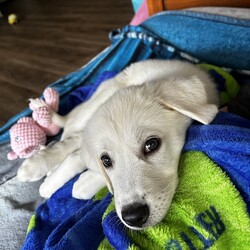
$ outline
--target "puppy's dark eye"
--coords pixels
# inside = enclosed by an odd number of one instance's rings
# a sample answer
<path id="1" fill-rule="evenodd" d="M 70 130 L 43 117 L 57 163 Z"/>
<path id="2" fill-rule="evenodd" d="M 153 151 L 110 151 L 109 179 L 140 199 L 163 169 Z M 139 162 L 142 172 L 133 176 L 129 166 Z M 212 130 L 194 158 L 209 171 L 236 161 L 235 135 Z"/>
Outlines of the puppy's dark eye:
<path id="1" fill-rule="evenodd" d="M 148 154 L 154 151 L 156 151 L 159 147 L 161 142 L 159 138 L 151 138 L 147 140 L 144 146 L 144 154 Z"/>
<path id="2" fill-rule="evenodd" d="M 110 155 L 105 154 L 101 156 L 101 160 L 105 168 L 109 168 L 112 167 L 112 161 L 110 157 L 108 156 Z"/>

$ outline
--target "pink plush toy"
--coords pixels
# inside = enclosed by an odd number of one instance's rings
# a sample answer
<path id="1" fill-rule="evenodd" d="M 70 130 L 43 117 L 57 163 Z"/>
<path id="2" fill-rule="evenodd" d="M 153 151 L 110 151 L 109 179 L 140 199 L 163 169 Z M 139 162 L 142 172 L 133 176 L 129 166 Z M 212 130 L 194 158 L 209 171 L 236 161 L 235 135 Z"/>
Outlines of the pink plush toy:
<path id="1" fill-rule="evenodd" d="M 60 127 L 59 127 L 52 123 L 51 115 L 50 110 L 58 111 L 59 103 L 59 96 L 57 91 L 51 88 L 47 88 L 44 92 L 44 100 L 38 99 L 30 99 L 30 107 L 33 111 L 32 118 L 28 117 L 24 117 L 18 120 L 16 124 L 11 127 L 10 132 L 10 140 L 11 146 L 13 151 L 7 154 L 8 160 L 13 160 L 17 158 L 27 158 L 40 150 L 40 149 L 45 148 L 46 138 L 47 135 L 51 136 L 55 135 L 60 131 Z"/>

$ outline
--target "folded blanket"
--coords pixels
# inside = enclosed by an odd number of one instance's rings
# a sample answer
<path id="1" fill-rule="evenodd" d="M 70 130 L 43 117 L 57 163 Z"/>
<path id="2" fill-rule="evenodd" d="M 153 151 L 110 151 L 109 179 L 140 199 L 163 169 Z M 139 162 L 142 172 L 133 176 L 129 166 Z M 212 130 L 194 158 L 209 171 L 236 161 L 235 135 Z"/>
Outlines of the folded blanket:
<path id="1" fill-rule="evenodd" d="M 248 212 L 250 214 L 250 121 L 230 113 L 225 113 L 221 112 L 208 127 L 197 124 L 192 125 L 188 131 L 186 143 L 183 150 L 198 150 L 203 152 L 216 162 L 227 174 L 240 192 L 247 206 Z"/>

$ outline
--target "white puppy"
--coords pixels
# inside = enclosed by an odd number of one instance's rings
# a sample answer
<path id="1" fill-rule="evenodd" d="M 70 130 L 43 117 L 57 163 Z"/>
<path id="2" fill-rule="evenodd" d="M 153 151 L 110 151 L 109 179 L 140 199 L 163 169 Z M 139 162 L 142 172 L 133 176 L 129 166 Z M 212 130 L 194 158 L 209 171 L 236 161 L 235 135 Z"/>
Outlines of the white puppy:
<path id="1" fill-rule="evenodd" d="M 149 60 L 133 64 L 113 78 L 104 82 L 97 90 L 91 99 L 75 108 L 69 115 L 62 117 L 53 112 L 53 121 L 65 128 L 61 141 L 50 148 L 41 151 L 32 157 L 25 160 L 18 172 L 18 176 L 21 181 L 34 181 L 48 175 L 40 189 L 41 196 L 49 197 L 66 182 L 79 173 L 83 172 L 73 187 L 73 196 L 82 199 L 89 199 L 106 184 L 114 195 L 117 214 L 125 225 L 133 229 L 140 229 L 156 224 L 162 220 L 169 208 L 178 183 L 178 165 L 181 152 L 184 143 L 186 131 L 193 119 L 207 125 L 214 117 L 218 110 L 218 95 L 215 87 L 206 72 L 189 63 L 176 61 Z M 88 167 L 88 171 L 84 171 Z"/>

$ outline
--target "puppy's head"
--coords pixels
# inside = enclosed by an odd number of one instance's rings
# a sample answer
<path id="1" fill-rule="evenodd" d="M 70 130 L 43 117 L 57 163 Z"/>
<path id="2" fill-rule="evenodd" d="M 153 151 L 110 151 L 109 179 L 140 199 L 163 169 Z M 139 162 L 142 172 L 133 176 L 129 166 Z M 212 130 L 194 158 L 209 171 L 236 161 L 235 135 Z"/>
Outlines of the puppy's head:
<path id="1" fill-rule="evenodd" d="M 97 111 L 89 121 L 84 131 L 83 144 L 83 157 L 88 157 L 83 160 L 89 164 L 89 168 L 94 170 L 97 166 L 107 181 L 110 190 L 114 195 L 117 214 L 125 225 L 133 229 L 141 229 L 155 224 L 161 221 L 167 212 L 170 205 L 178 183 L 178 177 L 177 173 L 180 154 L 184 143 L 186 130 L 191 122 L 190 115 L 183 114 L 179 105 L 176 112 L 173 101 L 169 104 L 165 102 L 165 98 L 162 94 L 160 85 L 158 89 L 155 83 L 153 90 L 150 84 L 130 87 L 119 91 L 103 105 Z M 185 108 L 185 112 L 194 113 L 186 108 Z"/>

